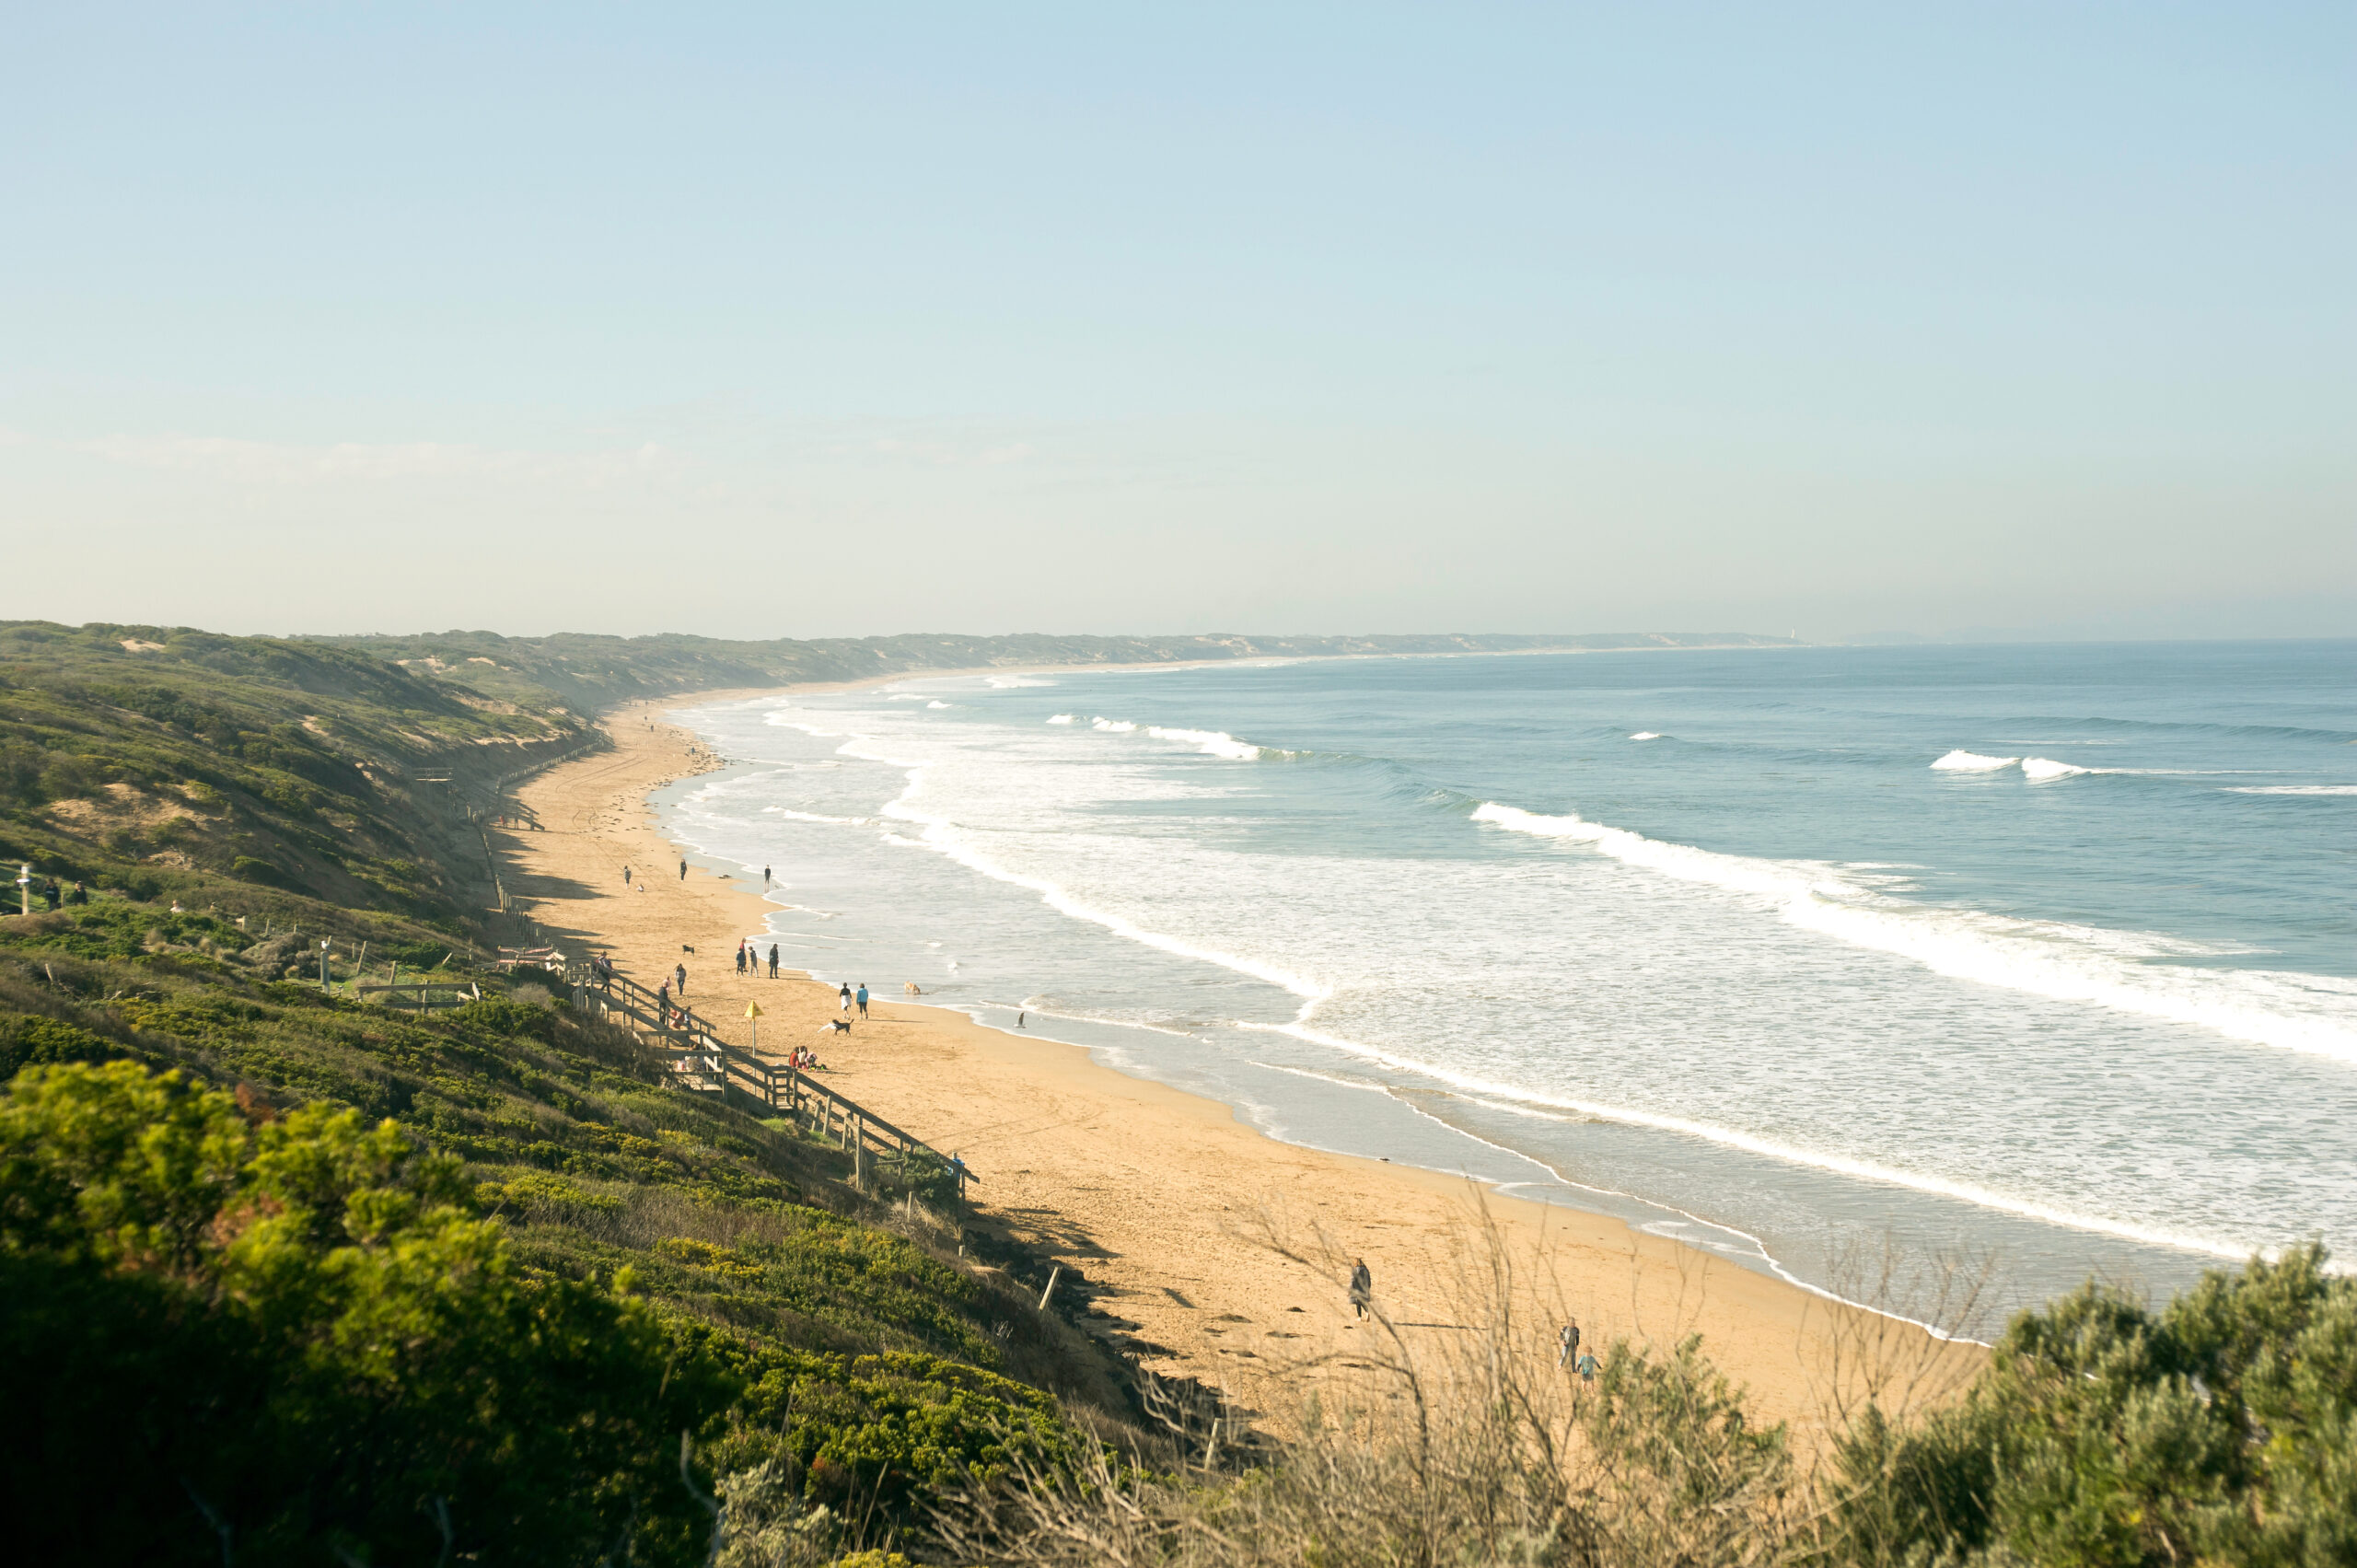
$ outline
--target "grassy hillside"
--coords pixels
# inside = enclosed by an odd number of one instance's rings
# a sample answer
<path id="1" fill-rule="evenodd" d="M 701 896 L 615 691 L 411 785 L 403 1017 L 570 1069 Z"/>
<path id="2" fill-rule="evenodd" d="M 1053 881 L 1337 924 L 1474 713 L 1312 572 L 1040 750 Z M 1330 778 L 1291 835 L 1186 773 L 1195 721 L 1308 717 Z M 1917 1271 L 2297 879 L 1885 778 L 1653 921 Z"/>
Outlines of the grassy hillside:
<path id="1" fill-rule="evenodd" d="M 742 1471 L 782 1476 L 826 1539 L 889 1533 L 921 1494 L 1019 1449 L 1053 1465 L 1074 1452 L 1059 1398 L 1114 1428 L 1126 1396 L 1118 1365 L 1001 1277 L 955 1262 L 956 1226 L 888 1226 L 896 1194 L 857 1195 L 834 1148 L 656 1084 L 629 1039 L 483 975 L 484 1000 L 434 1016 L 401 1016 L 274 977 L 278 954 L 227 922 L 110 898 L 89 908 L 0 922 L 0 1079 L 19 1074 L 0 1103 L 0 1308 L 12 1354 L 0 1364 L 13 1508 L 44 1561 L 218 1561 L 207 1509 L 263 1561 L 431 1557 L 441 1524 L 415 1500 L 433 1490 L 462 1550 L 515 1561 L 582 1561 L 620 1540 L 643 1562 L 699 1560 L 708 1521 L 677 1473 L 684 1432 L 694 1488 Z M 399 1353 L 370 1347 L 378 1319 L 410 1323 Z M 518 1486 L 543 1492 L 523 1533 L 509 1516 Z M 534 1447 L 552 1423 L 579 1439 Z M 298 1235 L 262 1236 L 291 1211 Z"/>
<path id="2" fill-rule="evenodd" d="M 632 1040 L 480 967 L 481 846 L 464 810 L 505 774 L 588 742 L 586 720 L 544 690 L 496 696 L 337 646 L 138 628 L 0 627 L 0 851 L 89 887 L 91 901 L 0 923 L 0 1330 L 14 1353 L 0 1365 L 0 1472 L 25 1549 L 41 1561 L 689 1562 L 704 1557 L 720 1485 L 755 1487 L 807 1558 L 906 1530 L 936 1489 L 1019 1454 L 1062 1465 L 1087 1429 L 1120 1433 L 1132 1397 L 1122 1365 L 1001 1272 L 959 1262 L 960 1230 L 939 1173 L 908 1172 L 936 1214 L 845 1186 L 845 1156 L 792 1128 L 660 1086 Z M 339 979 L 357 952 L 466 980 L 482 1000 L 427 1016 L 324 994 L 310 979 L 319 936 L 337 936 Z"/>
<path id="3" fill-rule="evenodd" d="M 265 909 L 264 889 L 284 889 L 344 908 L 391 911 L 455 931 L 483 900 L 484 854 L 464 809 L 503 774 L 598 740 L 586 719 L 544 691 L 494 698 L 456 682 L 427 679 L 350 647 L 158 628 L 0 624 L 0 861 L 32 864 L 41 876 L 202 905 L 234 892 L 241 909 Z"/>

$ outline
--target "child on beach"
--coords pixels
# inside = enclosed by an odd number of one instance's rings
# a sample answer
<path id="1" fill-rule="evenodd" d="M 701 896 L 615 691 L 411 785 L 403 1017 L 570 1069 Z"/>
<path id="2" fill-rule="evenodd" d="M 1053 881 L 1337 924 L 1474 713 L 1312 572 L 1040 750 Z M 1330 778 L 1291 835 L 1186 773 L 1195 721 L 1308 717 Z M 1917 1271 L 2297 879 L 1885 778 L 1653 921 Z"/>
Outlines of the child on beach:
<path id="1" fill-rule="evenodd" d="M 1584 1383 L 1594 1383 L 1599 1365 L 1592 1351 L 1582 1355 L 1577 1364 L 1576 1369 Z"/>

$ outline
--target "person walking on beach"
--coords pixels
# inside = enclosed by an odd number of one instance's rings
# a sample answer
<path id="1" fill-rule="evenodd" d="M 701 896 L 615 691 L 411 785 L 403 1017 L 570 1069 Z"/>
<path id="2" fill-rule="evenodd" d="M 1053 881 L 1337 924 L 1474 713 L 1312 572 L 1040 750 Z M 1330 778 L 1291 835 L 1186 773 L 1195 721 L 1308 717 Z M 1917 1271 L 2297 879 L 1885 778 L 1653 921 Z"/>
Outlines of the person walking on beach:
<path id="1" fill-rule="evenodd" d="M 632 880 L 632 870 L 627 865 L 622 869 L 626 888 L 630 887 Z"/>
<path id="2" fill-rule="evenodd" d="M 682 963 L 675 965 L 674 973 L 677 981 L 678 992 L 683 997 L 687 990 L 687 973 Z"/>
<path id="3" fill-rule="evenodd" d="M 764 871 L 764 889 L 767 890 L 772 882 L 772 868 L 765 865 Z"/>
<path id="4" fill-rule="evenodd" d="M 1581 1337 L 1581 1330 L 1575 1319 L 1571 1319 L 1559 1331 L 1559 1368 L 1571 1365 L 1577 1358 Z"/>
<path id="5" fill-rule="evenodd" d="M 1599 1365 L 1592 1351 L 1582 1355 L 1576 1365 L 1576 1369 L 1583 1382 L 1592 1384 L 1595 1380 Z"/>
<path id="6" fill-rule="evenodd" d="M 780 960 L 779 947 L 773 943 L 768 953 L 768 978 L 773 979 L 778 978 Z"/>
<path id="7" fill-rule="evenodd" d="M 679 864 L 679 879 L 684 880 L 688 873 L 688 864 L 683 858 Z"/>
<path id="8" fill-rule="evenodd" d="M 840 1002 L 840 1010 L 846 1015 L 850 1014 L 853 1005 L 853 995 L 847 981 L 841 984 L 839 993 Z"/>
<path id="9" fill-rule="evenodd" d="M 736 951 L 734 960 L 736 972 L 741 977 L 745 975 L 747 964 L 747 955 L 744 944 L 740 938 L 739 947 Z"/>
<path id="10" fill-rule="evenodd" d="M 1354 1260 L 1349 1283 L 1349 1296 L 1357 1318 L 1363 1319 L 1370 1316 L 1372 1287 L 1371 1272 L 1362 1258 Z"/>
<path id="11" fill-rule="evenodd" d="M 867 1016 L 869 993 L 865 983 L 862 982 L 854 994 L 859 1016 L 864 1021 Z"/>

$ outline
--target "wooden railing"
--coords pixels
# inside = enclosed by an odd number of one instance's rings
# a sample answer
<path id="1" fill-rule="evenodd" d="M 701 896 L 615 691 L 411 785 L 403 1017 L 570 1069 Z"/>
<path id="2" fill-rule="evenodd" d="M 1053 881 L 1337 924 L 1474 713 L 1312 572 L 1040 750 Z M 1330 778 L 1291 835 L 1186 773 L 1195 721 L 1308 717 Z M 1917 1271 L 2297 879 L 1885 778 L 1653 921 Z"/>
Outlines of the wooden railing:
<path id="1" fill-rule="evenodd" d="M 804 1072 L 721 1039 L 691 1011 L 671 1005 L 667 1014 L 665 996 L 611 968 L 600 974 L 587 960 L 569 959 L 563 963 L 563 980 L 577 1005 L 632 1033 L 651 1054 L 667 1082 L 686 1091 L 726 1098 L 732 1090 L 833 1142 L 853 1157 L 855 1175 L 865 1183 L 870 1159 L 879 1156 L 904 1164 L 921 1154 L 937 1160 L 963 1183 L 969 1177 L 961 1165 Z"/>
<path id="2" fill-rule="evenodd" d="M 480 997 L 480 988 L 471 982 L 454 981 L 416 981 L 404 982 L 376 984 L 354 982 L 351 993 L 357 998 L 374 997 L 388 1006 L 431 1010 L 459 1007 Z"/>

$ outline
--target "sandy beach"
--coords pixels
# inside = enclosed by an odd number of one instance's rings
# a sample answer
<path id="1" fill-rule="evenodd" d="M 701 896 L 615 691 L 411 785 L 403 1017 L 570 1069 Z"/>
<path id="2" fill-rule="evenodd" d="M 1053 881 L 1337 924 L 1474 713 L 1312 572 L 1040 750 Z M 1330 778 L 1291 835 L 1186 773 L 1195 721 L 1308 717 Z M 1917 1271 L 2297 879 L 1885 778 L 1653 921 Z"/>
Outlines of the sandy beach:
<path id="1" fill-rule="evenodd" d="M 1223 1389 L 1245 1410 L 1281 1416 L 1306 1359 L 1368 1342 L 1332 1277 L 1271 1247 L 1271 1234 L 1291 1238 L 1294 1252 L 1366 1260 L 1380 1305 L 1411 1343 L 1460 1330 L 1468 1250 L 1491 1233 L 1511 1268 L 1518 1333 L 1550 1354 L 1562 1315 L 1575 1316 L 1591 1344 L 1626 1334 L 1661 1346 L 1694 1332 L 1723 1368 L 1751 1390 L 1756 1415 L 1816 1430 L 1864 1317 L 1800 1288 L 1596 1214 L 1485 1194 L 1466 1179 L 1280 1144 L 1238 1122 L 1227 1107 L 1095 1065 L 1083 1049 L 981 1028 L 961 1014 L 904 1000 L 902 975 L 870 974 L 871 1016 L 846 1036 L 819 1034 L 838 1011 L 836 992 L 792 970 L 777 981 L 737 975 L 732 954 L 764 926 L 761 876 L 687 866 L 645 803 L 651 790 L 714 764 L 688 732 L 659 721 L 680 698 L 617 711 L 604 722 L 618 749 L 555 767 L 517 789 L 541 827 L 495 836 L 522 908 L 566 949 L 602 953 L 647 983 L 684 963 L 690 1004 L 740 1044 L 751 1043 L 745 1004 L 759 1002 L 763 1053 L 818 1046 L 833 1087 L 972 1167 L 979 1225 L 1039 1246 L 1099 1285 L 1099 1307 L 1143 1346 L 1142 1365 Z M 1934 1355 L 1955 1370 L 1979 1353 L 1961 1346 Z M 1909 1330 L 1895 1353 L 1914 1358 L 1924 1337 Z"/>

